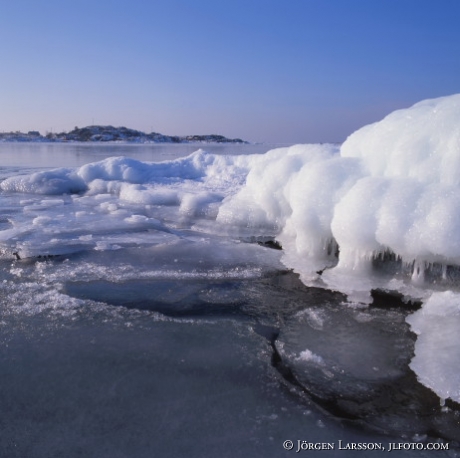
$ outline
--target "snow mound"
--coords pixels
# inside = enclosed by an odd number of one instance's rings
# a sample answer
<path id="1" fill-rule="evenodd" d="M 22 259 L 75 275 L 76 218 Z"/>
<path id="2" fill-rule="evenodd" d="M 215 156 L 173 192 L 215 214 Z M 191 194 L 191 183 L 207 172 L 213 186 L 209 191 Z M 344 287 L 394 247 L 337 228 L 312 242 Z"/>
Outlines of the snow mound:
<path id="1" fill-rule="evenodd" d="M 299 272 L 305 283 L 317 278 L 317 272 L 329 268 L 323 275 L 323 279 L 330 287 L 342 289 L 341 284 L 351 282 L 338 279 L 340 273 L 349 276 L 371 272 L 374 260 L 390 254 L 407 266 L 411 264 L 415 280 L 423 279 L 425 270 L 435 263 L 442 265 L 460 265 L 460 173 L 460 94 L 419 103 L 410 108 L 392 113 L 380 122 L 365 127 L 352 134 L 340 148 L 333 145 L 303 145 L 270 151 L 249 170 L 245 186 L 236 194 L 225 200 L 219 211 L 217 219 L 225 224 L 248 228 L 276 237 L 284 248 L 284 263 Z"/>
<path id="2" fill-rule="evenodd" d="M 413 179 L 423 183 L 440 183 L 457 187 L 460 183 L 460 125 L 458 121 L 460 114 L 460 94 L 422 101 L 407 109 L 398 110 L 392 113 L 379 122 L 366 126 L 351 134 L 341 148 L 341 154 L 345 157 L 353 157 L 361 159 L 366 166 L 369 174 L 374 177 L 405 178 Z"/>

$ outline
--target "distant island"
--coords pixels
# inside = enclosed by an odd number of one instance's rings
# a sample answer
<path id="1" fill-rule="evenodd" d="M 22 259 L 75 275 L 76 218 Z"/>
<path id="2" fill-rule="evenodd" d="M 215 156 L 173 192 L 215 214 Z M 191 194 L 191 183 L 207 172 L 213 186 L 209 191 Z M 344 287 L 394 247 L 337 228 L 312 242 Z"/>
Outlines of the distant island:
<path id="1" fill-rule="evenodd" d="M 37 131 L 31 131 L 24 133 L 18 131 L 14 132 L 6 132 L 0 133 L 0 141 L 27 142 L 121 142 L 144 143 L 193 143 L 197 142 L 208 143 L 249 143 L 240 139 L 229 139 L 221 135 L 200 135 L 178 136 L 169 136 L 153 132 L 148 134 L 140 131 L 124 127 L 102 126 L 94 125 L 81 128 L 75 127 L 71 132 L 49 133 L 43 136 Z"/>

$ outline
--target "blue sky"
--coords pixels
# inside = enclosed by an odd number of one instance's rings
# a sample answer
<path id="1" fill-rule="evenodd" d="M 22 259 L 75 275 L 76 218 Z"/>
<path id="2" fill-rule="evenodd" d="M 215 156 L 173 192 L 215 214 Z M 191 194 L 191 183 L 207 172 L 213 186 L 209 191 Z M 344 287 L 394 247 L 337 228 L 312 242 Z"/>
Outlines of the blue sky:
<path id="1" fill-rule="evenodd" d="M 257 141 L 298 143 L 311 142 L 342 141 L 357 128 L 380 119 L 393 110 L 409 106 L 420 100 L 460 92 L 460 2 L 456 0 L 278 0 L 90 0 L 0 0 L 0 130 L 66 131 L 94 123 L 128 127 L 174 135 L 215 133 Z"/>

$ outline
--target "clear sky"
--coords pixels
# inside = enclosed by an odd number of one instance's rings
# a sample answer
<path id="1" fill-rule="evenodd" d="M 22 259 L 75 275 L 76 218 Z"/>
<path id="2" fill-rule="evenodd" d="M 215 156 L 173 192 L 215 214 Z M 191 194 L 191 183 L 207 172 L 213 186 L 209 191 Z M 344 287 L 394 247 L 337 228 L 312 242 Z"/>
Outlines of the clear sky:
<path id="1" fill-rule="evenodd" d="M 409 106 L 420 100 L 460 92 L 460 0 L 71 0 L 0 0 L 0 131 L 20 130 L 63 131 L 92 124 L 108 124 L 173 135 L 216 133 L 256 141 L 302 143 L 311 142 L 342 141 L 357 128 L 380 119 L 393 110 Z"/>

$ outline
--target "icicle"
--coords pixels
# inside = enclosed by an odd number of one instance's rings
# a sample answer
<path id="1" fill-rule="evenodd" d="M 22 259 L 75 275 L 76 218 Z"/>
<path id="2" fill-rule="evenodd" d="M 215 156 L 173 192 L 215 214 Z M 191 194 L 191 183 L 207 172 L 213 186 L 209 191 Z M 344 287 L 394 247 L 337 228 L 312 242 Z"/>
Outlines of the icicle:
<path id="1" fill-rule="evenodd" d="M 415 259 L 413 267 L 412 278 L 411 279 L 413 283 L 418 284 L 420 285 L 424 283 L 425 277 L 425 262 L 416 260 Z"/>
<path id="2" fill-rule="evenodd" d="M 442 278 L 443 280 L 447 280 L 447 264 L 442 264 Z"/>

